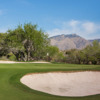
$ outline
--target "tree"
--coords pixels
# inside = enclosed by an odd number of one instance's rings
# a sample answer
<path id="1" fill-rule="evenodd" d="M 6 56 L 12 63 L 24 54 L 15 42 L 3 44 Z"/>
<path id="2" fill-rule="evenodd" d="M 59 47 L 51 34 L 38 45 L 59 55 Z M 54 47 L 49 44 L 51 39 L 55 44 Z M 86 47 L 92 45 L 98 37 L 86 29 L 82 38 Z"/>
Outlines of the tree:
<path id="1" fill-rule="evenodd" d="M 92 51 L 92 56 L 91 60 L 93 64 L 98 64 L 96 63 L 100 62 L 100 46 L 99 42 L 95 40 L 94 42 L 93 40 Z"/>
<path id="2" fill-rule="evenodd" d="M 65 52 L 67 59 L 65 60 L 69 63 L 77 63 L 76 55 L 78 51 L 75 49 L 70 49 L 72 50 L 68 50 Z"/>
<path id="3" fill-rule="evenodd" d="M 25 60 L 29 61 L 35 59 L 40 59 L 38 58 L 45 56 L 43 55 L 44 53 L 42 52 L 45 52 L 45 49 L 49 43 L 48 38 L 49 37 L 45 34 L 44 33 L 41 29 L 39 30 L 37 30 L 37 25 L 33 25 L 30 23 L 26 24 L 23 25 L 25 26 L 19 25 L 16 29 L 12 30 L 8 30 L 6 39 L 5 40 L 10 49 L 11 53 L 12 51 L 15 56 L 16 56 L 17 60 L 23 60 L 21 61 Z"/>
<path id="4" fill-rule="evenodd" d="M 6 56 L 9 50 L 8 49 L 5 42 L 5 39 L 7 35 L 6 33 L 0 33 L 0 57 L 5 56 Z"/>
<path id="5" fill-rule="evenodd" d="M 24 35 L 24 31 L 22 27 L 23 26 L 18 26 L 16 29 L 12 30 L 8 30 L 7 33 L 7 37 L 5 38 L 5 42 L 9 49 L 9 52 L 12 52 L 16 57 L 16 58 L 18 61 L 23 60 L 24 62 L 24 53 L 25 49 L 23 45 L 24 37 L 23 39 Z"/>
<path id="6" fill-rule="evenodd" d="M 37 30 L 37 25 L 33 25 L 29 23 L 30 24 L 25 24 L 24 27 L 25 38 L 24 43 L 25 51 L 27 55 L 27 61 L 31 59 L 32 58 L 37 59 L 37 60 L 41 58 L 43 58 L 41 57 L 45 55 L 44 51 L 45 53 L 45 48 L 47 47 L 49 43 L 48 39 L 48 35 L 44 34 L 44 32 L 40 29 L 41 30 Z"/>
<path id="7" fill-rule="evenodd" d="M 47 60 L 49 61 L 54 60 L 58 53 L 59 53 L 59 49 L 55 46 L 48 46 L 47 49 Z"/>

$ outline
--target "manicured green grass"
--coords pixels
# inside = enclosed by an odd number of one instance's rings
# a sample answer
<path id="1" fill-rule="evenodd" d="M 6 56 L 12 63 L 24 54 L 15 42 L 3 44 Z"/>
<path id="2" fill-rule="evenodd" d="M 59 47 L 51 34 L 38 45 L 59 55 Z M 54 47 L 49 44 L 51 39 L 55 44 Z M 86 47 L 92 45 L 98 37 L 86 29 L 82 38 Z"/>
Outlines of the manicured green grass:
<path id="1" fill-rule="evenodd" d="M 82 65 L 66 64 L 0 64 L 0 100 L 100 100 L 100 95 L 89 96 L 85 97 L 65 97 L 55 96 L 47 94 L 33 90 L 30 89 L 24 85 L 20 83 L 20 78 L 24 75 L 28 73 L 42 72 L 59 71 L 79 71 L 92 70 L 96 70 L 100 71 L 100 65 Z"/>

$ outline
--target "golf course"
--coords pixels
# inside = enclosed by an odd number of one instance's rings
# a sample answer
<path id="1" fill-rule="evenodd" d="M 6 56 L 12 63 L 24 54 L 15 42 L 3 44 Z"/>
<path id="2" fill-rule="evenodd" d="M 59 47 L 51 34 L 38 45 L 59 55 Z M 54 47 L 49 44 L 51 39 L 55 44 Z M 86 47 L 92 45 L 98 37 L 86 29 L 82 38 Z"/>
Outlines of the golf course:
<path id="1" fill-rule="evenodd" d="M 77 71 L 75 72 L 88 71 L 98 71 L 96 72 L 100 71 L 100 65 L 86 65 L 70 64 L 61 64 L 53 63 L 45 64 L 37 63 L 39 64 L 35 63 L 17 63 L 15 64 L 0 64 L 0 100 L 99 100 L 100 98 L 100 94 L 88 96 L 78 97 L 73 97 L 61 96 L 57 96 L 41 92 L 31 89 L 25 85 L 20 82 L 21 77 L 22 77 L 27 74 L 33 73 L 37 73 L 52 72 L 73 72 Z"/>

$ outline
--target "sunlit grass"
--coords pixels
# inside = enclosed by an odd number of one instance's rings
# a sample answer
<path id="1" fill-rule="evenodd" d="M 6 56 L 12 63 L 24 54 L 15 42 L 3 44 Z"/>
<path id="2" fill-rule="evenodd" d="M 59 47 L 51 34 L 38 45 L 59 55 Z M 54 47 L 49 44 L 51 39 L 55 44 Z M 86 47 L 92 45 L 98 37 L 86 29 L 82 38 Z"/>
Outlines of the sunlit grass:
<path id="1" fill-rule="evenodd" d="M 24 75 L 28 73 L 43 72 L 60 71 L 80 71 L 91 70 L 95 70 L 100 71 L 100 65 L 82 65 L 66 64 L 0 64 L 0 100 L 98 100 L 100 99 L 100 95 L 97 95 L 85 97 L 66 97 L 54 96 L 40 92 L 32 90 L 20 83 L 20 78 Z"/>

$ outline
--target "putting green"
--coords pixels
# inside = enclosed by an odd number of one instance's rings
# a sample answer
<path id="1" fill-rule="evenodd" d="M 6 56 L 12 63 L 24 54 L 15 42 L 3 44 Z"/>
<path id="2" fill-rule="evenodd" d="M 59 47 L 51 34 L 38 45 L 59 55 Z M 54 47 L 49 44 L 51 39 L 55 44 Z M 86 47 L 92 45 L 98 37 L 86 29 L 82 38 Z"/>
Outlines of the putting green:
<path id="1" fill-rule="evenodd" d="M 100 95 L 89 96 L 85 97 L 64 97 L 54 96 L 40 92 L 36 91 L 33 90 L 20 83 L 20 78 L 24 75 L 28 73 L 46 72 L 57 71 L 76 71 L 91 70 L 95 70 L 100 71 L 100 65 L 82 65 L 66 64 L 0 64 L 0 100 L 98 100 L 100 99 Z"/>

